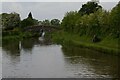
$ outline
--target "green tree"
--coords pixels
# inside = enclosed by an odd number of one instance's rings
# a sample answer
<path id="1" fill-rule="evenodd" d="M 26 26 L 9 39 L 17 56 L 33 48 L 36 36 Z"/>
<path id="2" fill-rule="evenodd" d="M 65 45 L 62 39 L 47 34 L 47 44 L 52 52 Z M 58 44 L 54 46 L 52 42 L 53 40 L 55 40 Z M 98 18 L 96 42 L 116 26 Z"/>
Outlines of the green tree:
<path id="1" fill-rule="evenodd" d="M 42 23 L 42 25 L 49 26 L 51 25 L 50 21 L 46 19 L 46 21 L 45 19 Z"/>
<path id="2" fill-rule="evenodd" d="M 21 27 L 23 28 L 29 26 L 38 25 L 38 20 L 34 19 L 33 18 L 31 12 L 30 12 L 27 18 L 21 21 Z"/>
<path id="3" fill-rule="evenodd" d="M 113 35 L 118 38 L 119 36 L 120 38 L 120 1 L 112 10 L 110 14 L 110 24 L 111 30 Z"/>
<path id="4" fill-rule="evenodd" d="M 63 19 L 61 24 L 64 30 L 67 31 L 74 32 L 74 28 L 76 24 L 75 24 L 77 19 L 76 14 L 77 16 L 77 11 L 71 11 L 66 13 L 64 18 Z"/>
<path id="5" fill-rule="evenodd" d="M 79 11 L 79 13 L 82 15 L 87 14 L 90 15 L 88 14 L 93 13 L 101 8 L 103 8 L 99 5 L 97 4 L 99 3 L 92 1 L 91 1 L 87 2 L 87 3 L 82 5 L 82 7 Z"/>
<path id="6" fill-rule="evenodd" d="M 60 20 L 56 19 L 52 19 L 51 21 L 51 25 L 54 26 L 60 26 Z"/>
<path id="7" fill-rule="evenodd" d="M 39 20 L 38 25 L 42 25 L 43 23 L 44 22 L 40 21 Z"/>
<path id="8" fill-rule="evenodd" d="M 28 19 L 29 18 L 33 19 L 31 11 L 28 15 Z"/>
<path id="9" fill-rule="evenodd" d="M 105 10 L 99 9 L 95 14 L 97 15 L 98 23 L 99 21 L 100 30 L 100 34 L 101 36 L 105 36 L 109 35 L 110 31 L 110 21 L 109 23 L 110 13 L 109 12 Z"/>
<path id="10" fill-rule="evenodd" d="M 2 29 L 5 30 L 11 30 L 16 27 L 19 27 L 20 22 L 20 18 L 19 14 L 14 12 L 15 13 L 6 14 L 8 13 L 2 13 Z"/>

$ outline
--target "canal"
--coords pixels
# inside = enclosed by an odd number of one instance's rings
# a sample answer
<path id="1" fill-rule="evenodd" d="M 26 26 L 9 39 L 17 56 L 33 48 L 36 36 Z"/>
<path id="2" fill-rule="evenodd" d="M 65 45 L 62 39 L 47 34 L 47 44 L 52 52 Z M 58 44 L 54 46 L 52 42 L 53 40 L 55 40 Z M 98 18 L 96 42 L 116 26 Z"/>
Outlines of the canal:
<path id="1" fill-rule="evenodd" d="M 119 57 L 101 53 L 99 52 L 88 49 L 75 47 L 73 46 L 64 46 L 56 44 L 54 44 L 49 41 L 45 40 L 41 38 L 33 38 L 29 39 L 25 39 L 21 41 L 10 41 L 4 42 L 3 40 L 2 53 L 2 77 L 5 78 L 114 78 L 118 77 L 119 70 L 118 65 L 118 61 Z"/>

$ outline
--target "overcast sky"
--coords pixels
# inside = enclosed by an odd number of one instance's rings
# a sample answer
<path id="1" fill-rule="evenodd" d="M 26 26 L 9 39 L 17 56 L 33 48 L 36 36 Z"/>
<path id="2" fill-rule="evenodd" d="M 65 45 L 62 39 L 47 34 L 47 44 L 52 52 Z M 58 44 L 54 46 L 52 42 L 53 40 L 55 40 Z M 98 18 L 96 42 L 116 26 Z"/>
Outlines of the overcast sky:
<path id="1" fill-rule="evenodd" d="M 66 12 L 70 11 L 74 11 L 77 10 L 77 11 L 81 8 L 82 4 L 86 3 L 84 2 L 3 2 L 2 5 L 2 12 L 6 12 L 8 13 L 12 12 L 16 12 L 20 14 L 21 19 L 22 19 L 26 18 L 29 12 L 32 12 L 34 18 L 40 20 L 48 19 L 50 20 L 56 18 L 60 19 L 61 20 Z M 103 8 L 107 10 L 111 10 L 117 3 L 118 2 L 101 2 L 103 3 L 99 3 L 103 6 Z"/>

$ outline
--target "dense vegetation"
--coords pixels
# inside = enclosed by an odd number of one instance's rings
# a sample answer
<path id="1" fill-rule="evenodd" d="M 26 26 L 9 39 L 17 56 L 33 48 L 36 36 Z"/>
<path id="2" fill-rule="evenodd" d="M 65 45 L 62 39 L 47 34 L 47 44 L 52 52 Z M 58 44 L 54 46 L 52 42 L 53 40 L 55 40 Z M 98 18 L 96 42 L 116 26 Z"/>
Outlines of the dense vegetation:
<path id="1" fill-rule="evenodd" d="M 9 13 L 4 13 L 0 15 L 1 17 L 2 15 L 2 28 L 3 32 L 5 30 L 12 30 L 13 28 L 20 27 L 20 15 L 17 13 L 13 13 L 7 14 Z"/>
<path id="2" fill-rule="evenodd" d="M 21 21 L 21 25 L 20 23 L 21 28 L 25 28 L 25 27 L 34 25 L 38 25 L 38 20 L 34 19 L 33 18 L 31 12 L 30 12 L 27 18 Z"/>
<path id="3" fill-rule="evenodd" d="M 119 47 L 120 33 L 120 1 L 111 11 L 107 11 L 102 8 L 103 7 L 97 4 L 99 3 L 95 2 L 92 2 L 90 1 L 85 4 L 83 4 L 81 9 L 78 11 L 71 11 L 66 13 L 62 21 L 61 26 L 63 30 L 58 32 L 54 34 L 53 35 L 53 40 L 59 42 L 57 43 L 61 43 L 65 44 L 65 43 L 78 46 L 83 46 L 89 48 L 90 48 L 104 52 L 117 53 L 115 52 L 119 53 L 120 49 Z M 61 35 L 61 37 L 57 37 L 57 36 Z"/>
<path id="4" fill-rule="evenodd" d="M 65 31 L 73 33 L 75 33 L 81 36 L 82 35 L 92 36 L 97 35 L 102 38 L 107 36 L 111 36 L 115 38 L 119 38 L 120 36 L 120 13 L 119 15 L 120 11 L 120 3 L 118 3 L 116 7 L 113 8 L 111 12 L 109 12 L 105 10 L 101 9 L 103 8 L 95 2 L 89 2 L 85 4 L 84 4 L 80 10 L 78 12 L 76 11 L 67 12 L 65 16 L 62 21 L 62 26 L 64 30 Z"/>
<path id="5" fill-rule="evenodd" d="M 1 39 L 6 40 L 12 39 L 14 40 L 18 40 L 24 38 L 33 37 L 34 35 L 34 37 L 38 36 L 38 34 L 34 34 L 34 33 L 28 31 L 24 31 L 25 28 L 28 27 L 37 25 L 52 26 L 56 27 L 60 26 L 60 20 L 56 19 L 52 19 L 51 21 L 47 20 L 39 21 L 33 18 L 31 11 L 30 13 L 29 13 L 27 18 L 22 20 L 21 21 L 20 16 L 19 14 L 14 12 L 15 13 L 9 13 L 11 14 L 5 13 L 0 14 L 0 16 L 2 21 L 1 25 L 2 23 L 2 36 L 3 38 Z"/>

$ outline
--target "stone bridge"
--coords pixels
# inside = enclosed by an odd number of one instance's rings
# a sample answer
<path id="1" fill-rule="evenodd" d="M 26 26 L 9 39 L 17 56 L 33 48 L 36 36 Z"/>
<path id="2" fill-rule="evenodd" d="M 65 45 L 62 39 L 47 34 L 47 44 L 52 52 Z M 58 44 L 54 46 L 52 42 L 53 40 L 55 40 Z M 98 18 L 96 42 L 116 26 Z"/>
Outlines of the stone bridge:
<path id="1" fill-rule="evenodd" d="M 35 32 L 36 33 L 41 31 L 42 30 L 45 32 L 52 32 L 59 29 L 57 28 L 59 27 L 50 26 L 40 25 L 37 25 L 33 26 L 29 26 L 25 28 L 24 29 L 25 33 L 27 31 L 31 32 Z"/>

